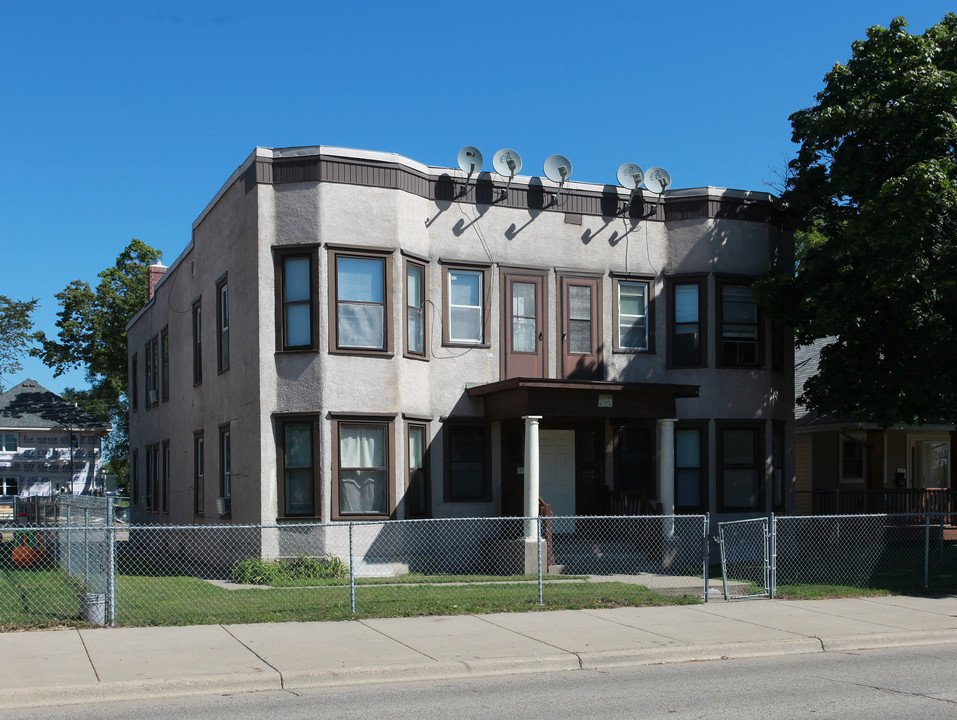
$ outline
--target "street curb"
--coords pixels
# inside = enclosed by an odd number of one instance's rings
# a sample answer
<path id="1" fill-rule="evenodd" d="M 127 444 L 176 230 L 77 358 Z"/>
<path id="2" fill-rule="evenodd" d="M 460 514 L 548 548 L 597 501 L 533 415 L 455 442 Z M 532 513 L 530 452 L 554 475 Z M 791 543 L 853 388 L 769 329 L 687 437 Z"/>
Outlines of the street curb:
<path id="1" fill-rule="evenodd" d="M 206 695 L 322 688 L 416 681 L 437 681 L 519 674 L 552 673 L 662 664 L 850 651 L 912 646 L 925 646 L 957 643 L 957 630 L 894 632 L 864 635 L 680 646 L 577 653 L 568 651 L 545 656 L 507 657 L 346 668 L 281 674 L 277 671 L 212 675 L 178 679 L 149 679 L 130 681 L 100 682 L 95 684 L 8 688 L 0 688 L 0 710 L 45 706 Z"/>

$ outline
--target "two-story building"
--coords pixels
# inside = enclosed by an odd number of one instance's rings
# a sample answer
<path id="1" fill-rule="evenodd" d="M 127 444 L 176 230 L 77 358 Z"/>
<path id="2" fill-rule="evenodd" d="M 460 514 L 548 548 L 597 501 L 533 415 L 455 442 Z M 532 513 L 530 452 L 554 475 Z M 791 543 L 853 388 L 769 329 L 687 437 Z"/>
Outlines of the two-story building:
<path id="1" fill-rule="evenodd" d="M 660 503 L 665 513 L 714 513 L 726 518 L 788 509 L 793 503 L 793 352 L 790 333 L 761 317 L 750 283 L 774 263 L 791 263 L 794 241 L 779 226 L 771 195 L 709 187 L 671 190 L 660 197 L 640 190 L 628 208 L 629 191 L 608 185 L 566 182 L 558 199 L 554 182 L 517 175 L 505 193 L 506 177 L 424 165 L 394 154 L 319 146 L 281 149 L 255 148 L 194 222 L 192 240 L 168 269 L 156 266 L 154 295 L 129 324 L 131 484 L 134 523 L 262 523 L 397 518 L 523 515 L 529 491 L 525 446 L 532 431 L 538 440 L 538 492 L 557 514 L 625 513 Z"/>

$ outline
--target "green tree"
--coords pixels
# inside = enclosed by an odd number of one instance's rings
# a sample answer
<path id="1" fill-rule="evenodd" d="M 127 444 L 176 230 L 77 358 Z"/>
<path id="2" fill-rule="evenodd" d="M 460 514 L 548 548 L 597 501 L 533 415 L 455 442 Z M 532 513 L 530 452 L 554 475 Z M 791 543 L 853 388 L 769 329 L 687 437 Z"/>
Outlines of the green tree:
<path id="1" fill-rule="evenodd" d="M 161 252 L 135 239 L 118 255 L 115 266 L 98 273 L 100 280 L 95 291 L 85 281 L 75 280 L 56 296 L 61 307 L 58 314 L 56 339 L 49 339 L 42 331 L 33 335 L 40 346 L 30 352 L 53 369 L 56 377 L 71 369 L 84 368 L 90 390 L 67 389 L 63 395 L 98 418 L 110 420 L 114 429 L 105 451 L 106 471 L 125 483 L 128 477 L 129 448 L 128 433 L 128 372 L 126 324 L 148 301 L 148 267 L 161 257 Z"/>
<path id="2" fill-rule="evenodd" d="M 31 315 L 39 302 L 35 299 L 28 301 L 16 301 L 4 295 L 0 295 L 0 393 L 3 389 L 2 376 L 19 372 L 22 368 L 19 358 L 27 352 L 30 340 L 30 334 L 33 324 Z"/>
<path id="3" fill-rule="evenodd" d="M 792 323 L 799 346 L 830 336 L 835 340 L 822 351 L 819 372 L 805 385 L 804 404 L 823 413 L 835 413 L 885 425 L 954 418 L 957 413 L 957 103 L 957 15 L 949 14 L 922 35 L 908 34 L 903 18 L 895 18 L 887 29 L 876 25 L 867 31 L 867 39 L 853 43 L 851 59 L 828 72 L 815 106 L 790 115 L 794 141 L 800 148 L 789 165 L 783 200 L 797 237 L 796 272 L 767 277 L 757 288 L 772 315 Z"/>

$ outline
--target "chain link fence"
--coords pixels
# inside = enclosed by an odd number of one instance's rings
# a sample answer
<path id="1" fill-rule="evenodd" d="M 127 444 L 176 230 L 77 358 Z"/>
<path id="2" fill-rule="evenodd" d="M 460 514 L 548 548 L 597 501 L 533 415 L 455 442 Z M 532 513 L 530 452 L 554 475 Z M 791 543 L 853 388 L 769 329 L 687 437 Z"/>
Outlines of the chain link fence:
<path id="1" fill-rule="evenodd" d="M 589 607 L 656 602 L 661 593 L 703 596 L 707 571 L 707 517 L 619 517 L 489 518 L 253 526 L 54 526 L 23 528 L 4 534 L 0 568 L 0 624 L 33 626 L 69 621 L 129 625 L 166 625 L 340 619 L 362 616 L 390 616 L 522 610 L 543 607 Z M 12 552 L 28 533 L 39 550 L 32 554 Z"/>
<path id="2" fill-rule="evenodd" d="M 93 521 L 93 512 L 61 508 L 59 523 L 4 528 L 0 548 L 0 627 L 38 627 L 75 622 L 139 626 L 320 620 L 431 614 L 513 611 L 551 607 L 594 607 L 659 603 L 662 593 L 708 598 L 712 538 L 722 549 L 725 581 L 738 589 L 732 596 L 762 595 L 801 585 L 882 588 L 897 592 L 957 591 L 957 532 L 943 515 L 898 515 L 775 517 L 711 526 L 707 516 L 640 516 L 446 519 L 317 524 L 166 526 L 133 526 Z"/>

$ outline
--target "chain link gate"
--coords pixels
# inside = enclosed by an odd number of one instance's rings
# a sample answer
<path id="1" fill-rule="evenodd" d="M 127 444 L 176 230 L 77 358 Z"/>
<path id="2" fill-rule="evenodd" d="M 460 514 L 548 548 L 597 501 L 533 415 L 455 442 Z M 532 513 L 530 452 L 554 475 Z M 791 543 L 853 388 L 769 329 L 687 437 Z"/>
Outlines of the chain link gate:
<path id="1" fill-rule="evenodd" d="M 762 517 L 752 519 L 718 522 L 719 542 L 725 600 L 755 597 L 774 597 L 775 583 L 775 539 L 773 518 Z"/>

